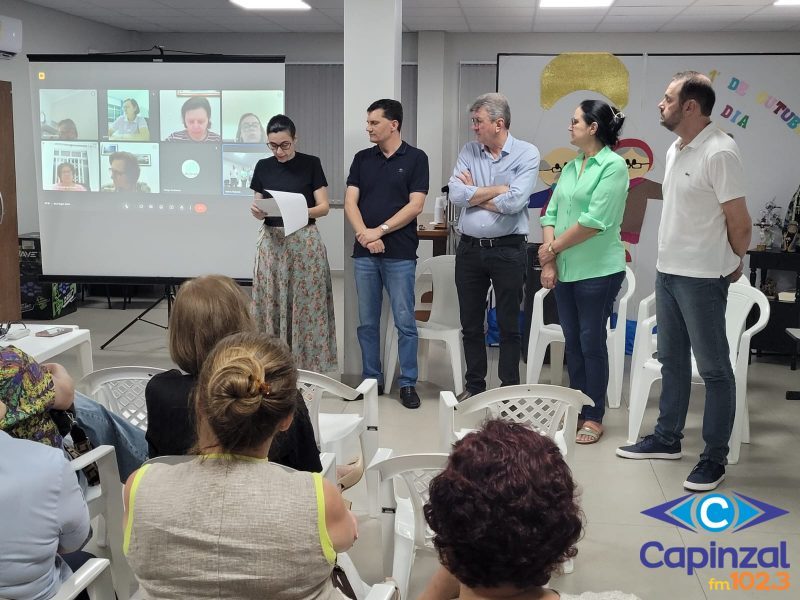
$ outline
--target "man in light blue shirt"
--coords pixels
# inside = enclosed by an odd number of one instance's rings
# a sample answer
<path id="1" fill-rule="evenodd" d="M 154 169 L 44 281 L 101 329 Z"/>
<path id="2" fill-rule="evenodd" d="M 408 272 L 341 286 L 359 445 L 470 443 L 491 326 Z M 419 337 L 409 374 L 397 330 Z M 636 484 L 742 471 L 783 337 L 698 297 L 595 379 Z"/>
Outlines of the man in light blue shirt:
<path id="1" fill-rule="evenodd" d="M 486 298 L 490 283 L 494 288 L 500 337 L 499 377 L 502 386 L 518 384 L 521 337 L 518 318 L 526 270 L 526 237 L 529 232 L 528 200 L 536 184 L 540 155 L 538 149 L 531 144 L 515 138 L 509 133 L 510 111 L 507 99 L 497 92 L 479 96 L 470 108 L 472 125 L 477 141 L 469 142 L 462 148 L 449 184 L 449 200 L 461 210 L 458 224 L 461 240 L 456 253 L 455 281 L 458 291 L 463 340 L 467 368 L 465 391 L 459 395 L 459 401 L 486 390 L 487 362 L 484 335 Z"/>

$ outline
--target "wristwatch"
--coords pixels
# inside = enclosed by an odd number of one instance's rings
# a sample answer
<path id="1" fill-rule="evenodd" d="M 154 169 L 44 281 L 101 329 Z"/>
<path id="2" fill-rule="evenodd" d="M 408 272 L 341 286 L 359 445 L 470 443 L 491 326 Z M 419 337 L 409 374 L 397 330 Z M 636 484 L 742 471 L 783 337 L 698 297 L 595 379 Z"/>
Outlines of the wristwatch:
<path id="1" fill-rule="evenodd" d="M 553 247 L 553 245 L 551 241 L 548 245 L 547 250 L 554 255 L 556 255 L 556 253 Z"/>
<path id="2" fill-rule="evenodd" d="M 388 224 L 386 223 L 384 223 L 380 225 L 380 229 L 383 235 L 384 234 L 388 232 L 390 228 Z"/>

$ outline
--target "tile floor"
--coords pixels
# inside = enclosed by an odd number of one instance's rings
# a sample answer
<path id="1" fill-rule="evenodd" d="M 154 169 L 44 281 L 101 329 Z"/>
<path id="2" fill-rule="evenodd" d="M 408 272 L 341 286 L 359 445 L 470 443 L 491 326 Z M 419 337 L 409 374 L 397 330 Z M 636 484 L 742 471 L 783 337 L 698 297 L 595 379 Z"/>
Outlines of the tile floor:
<path id="1" fill-rule="evenodd" d="M 785 592 L 710 591 L 709 578 L 726 578 L 732 569 L 701 569 L 691 576 L 676 569 L 648 569 L 641 564 L 638 554 L 643 543 L 653 539 L 666 546 L 689 547 L 709 537 L 679 529 L 641 514 L 642 510 L 683 495 L 682 483 L 701 450 L 702 388 L 695 388 L 685 432 L 684 457 L 681 461 L 632 461 L 615 458 L 614 449 L 625 442 L 627 429 L 626 388 L 621 410 L 607 410 L 605 435 L 596 446 L 578 447 L 573 470 L 580 487 L 586 526 L 573 573 L 556 578 L 550 585 L 567 593 L 620 589 L 650 600 L 724 598 L 799 598 L 800 576 L 800 403 L 784 400 L 786 389 L 800 388 L 800 373 L 774 360 L 759 359 L 752 362 L 748 392 L 751 411 L 751 444 L 743 446 L 739 464 L 731 466 L 720 492 L 736 491 L 788 510 L 790 514 L 743 532 L 713 536 L 719 545 L 777 545 L 780 540 L 787 540 L 792 588 Z M 79 325 L 92 331 L 95 369 L 125 364 L 171 367 L 164 330 L 139 322 L 103 351 L 99 346 L 151 302 L 137 298 L 124 312 L 118 299 L 113 310 L 106 309 L 105 298 L 89 298 L 77 311 L 58 322 Z M 403 409 L 396 388 L 380 402 L 380 445 L 402 453 L 437 451 L 437 407 L 439 391 L 452 385 L 444 350 L 432 345 L 430 382 L 420 382 L 418 389 L 424 402 L 418 411 Z M 366 581 L 380 580 L 379 525 L 366 515 L 366 489 L 363 481 L 346 493 L 360 519 L 361 537 L 350 553 Z M 435 558 L 419 553 L 412 575 L 411 597 L 415 597 L 435 567 Z M 654 386 L 642 430 L 651 430 L 656 416 L 658 386 Z M 342 275 L 334 276 L 337 323 L 342 323 Z M 324 408 L 329 411 L 358 410 L 357 405 L 331 400 Z M 151 321 L 166 323 L 166 305 L 161 305 L 148 315 Z M 495 351 L 490 351 L 491 385 L 497 385 Z M 66 367 L 75 369 L 72 356 L 62 356 Z M 546 368 L 542 379 L 549 380 Z"/>

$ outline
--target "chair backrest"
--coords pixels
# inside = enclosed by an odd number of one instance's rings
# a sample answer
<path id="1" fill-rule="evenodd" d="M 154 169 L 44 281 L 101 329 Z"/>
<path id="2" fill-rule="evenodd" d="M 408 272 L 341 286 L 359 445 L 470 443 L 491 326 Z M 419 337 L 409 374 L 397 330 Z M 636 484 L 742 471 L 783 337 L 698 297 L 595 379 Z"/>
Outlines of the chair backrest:
<path id="1" fill-rule="evenodd" d="M 629 301 L 635 292 L 636 288 L 636 279 L 634 273 L 630 267 L 625 266 L 625 276 L 622 285 L 621 290 L 617 305 L 617 327 L 622 326 L 621 332 L 626 330 L 627 312 L 627 306 Z"/>
<path id="2" fill-rule="evenodd" d="M 768 299 L 759 289 L 738 281 L 729 285 L 726 312 L 726 336 L 728 340 L 732 365 L 736 364 L 741 337 L 745 331 L 746 320 L 754 305 L 759 307 L 759 316 L 755 324 L 746 330 L 752 335 L 764 329 L 769 319 L 770 313 L 770 307 Z"/>
<path id="3" fill-rule="evenodd" d="M 428 322 L 461 329 L 460 316 L 458 309 L 458 297 L 455 282 L 455 255 L 442 255 L 429 258 L 421 262 L 417 272 L 417 278 L 430 271 L 432 277 L 433 291 L 433 298 L 430 315 Z"/>
<path id="4" fill-rule="evenodd" d="M 316 442 L 320 444 L 319 424 L 320 402 L 325 392 L 346 400 L 355 400 L 359 394 L 359 391 L 328 376 L 306 370 L 298 369 L 298 388 L 302 393 L 308 408 Z"/>
<path id="5" fill-rule="evenodd" d="M 484 392 L 452 406 L 448 430 L 455 432 L 455 413 L 466 415 L 485 410 L 493 418 L 501 418 L 524 424 L 557 442 L 556 435 L 562 431 L 564 458 L 569 461 L 574 454 L 575 437 L 574 432 L 577 428 L 577 419 L 584 405 L 593 406 L 593 401 L 580 391 L 564 387 L 544 384 L 525 384 L 497 388 Z M 440 400 L 440 408 L 447 403 L 442 396 Z M 441 396 L 452 393 L 444 391 Z"/>
<path id="6" fill-rule="evenodd" d="M 133 425 L 146 431 L 147 427 L 147 415 L 145 399 L 145 387 L 153 375 L 166 371 L 160 368 L 137 366 L 123 366 L 97 370 L 84 376 L 76 385 L 77 389 L 86 395 L 105 406 L 110 411 L 124 418 Z"/>
<path id="7" fill-rule="evenodd" d="M 111 567 L 114 589 L 119 600 L 129 600 L 130 590 L 134 577 L 123 552 L 123 520 L 124 510 L 121 485 L 114 447 L 107 445 L 95 448 L 70 462 L 75 473 L 93 463 L 97 465 L 100 481 L 99 485 L 89 487 L 86 491 L 85 496 L 91 518 L 102 515 L 105 521 L 106 535 L 111 556 Z"/>
<path id="8" fill-rule="evenodd" d="M 369 468 L 380 473 L 381 507 L 392 515 L 396 507 L 396 498 L 390 481 L 394 478 L 400 478 L 407 487 L 414 517 L 414 542 L 417 547 L 423 547 L 432 548 L 432 533 L 424 520 L 423 507 L 428 499 L 430 481 L 443 470 L 447 462 L 448 454 L 442 453 L 430 453 L 393 456 L 391 450 L 380 448 Z"/>

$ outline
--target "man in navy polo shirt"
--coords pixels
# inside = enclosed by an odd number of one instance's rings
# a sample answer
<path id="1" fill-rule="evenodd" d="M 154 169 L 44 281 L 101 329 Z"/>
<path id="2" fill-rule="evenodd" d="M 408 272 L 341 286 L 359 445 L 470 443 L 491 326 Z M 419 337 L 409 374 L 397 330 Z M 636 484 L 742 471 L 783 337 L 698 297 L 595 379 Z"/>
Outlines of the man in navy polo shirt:
<path id="1" fill-rule="evenodd" d="M 372 103 L 367 110 L 367 131 L 374 146 L 358 152 L 354 157 L 347 180 L 345 200 L 345 213 L 356 235 L 353 254 L 360 323 L 357 333 L 362 355 L 362 374 L 364 378 L 376 378 L 379 384 L 379 394 L 384 389 L 380 355 L 380 325 L 383 289 L 387 290 L 398 335 L 398 354 L 401 372 L 399 379 L 401 401 L 406 408 L 419 408 L 420 400 L 416 392 L 418 338 L 414 312 L 414 292 L 417 246 L 416 217 L 422 212 L 429 185 L 429 168 L 427 154 L 400 139 L 403 114 L 400 102 L 382 98 Z"/>

